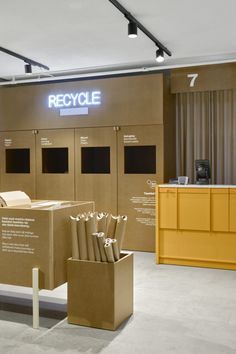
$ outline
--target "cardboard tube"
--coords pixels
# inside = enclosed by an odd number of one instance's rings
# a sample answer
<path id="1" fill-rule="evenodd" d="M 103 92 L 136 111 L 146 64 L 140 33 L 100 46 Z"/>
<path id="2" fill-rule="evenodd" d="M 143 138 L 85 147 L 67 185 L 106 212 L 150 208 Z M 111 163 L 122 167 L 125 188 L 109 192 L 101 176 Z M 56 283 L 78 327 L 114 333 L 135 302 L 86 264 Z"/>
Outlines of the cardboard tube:
<path id="1" fill-rule="evenodd" d="M 118 220 L 116 226 L 115 237 L 114 237 L 117 241 L 118 242 L 118 246 L 119 252 L 121 251 L 123 243 L 126 227 L 127 220 L 127 216 L 120 216 Z"/>
<path id="2" fill-rule="evenodd" d="M 98 215 L 97 220 L 97 231 L 100 232 L 104 233 L 105 235 L 106 231 L 106 224 L 107 218 L 105 214 L 104 213 L 100 213 L 102 214 Z"/>
<path id="3" fill-rule="evenodd" d="M 96 228 L 95 232 L 98 232 L 97 228 L 98 224 L 98 212 L 94 211 L 96 212 L 91 212 L 90 215 L 90 217 L 93 217 L 95 221 L 95 228 Z"/>
<path id="4" fill-rule="evenodd" d="M 88 253 L 88 259 L 91 261 L 95 261 L 95 256 L 94 249 L 93 245 L 92 234 L 96 232 L 96 227 L 95 218 L 92 216 L 91 216 L 85 220 L 86 232 L 87 243 Z"/>
<path id="5" fill-rule="evenodd" d="M 72 259 L 79 259 L 79 250 L 77 234 L 77 218 L 75 217 L 70 216 L 71 233 L 72 243 Z"/>
<path id="6" fill-rule="evenodd" d="M 99 213 L 96 211 L 92 213 L 95 218 L 96 220 L 97 218 Z"/>
<path id="7" fill-rule="evenodd" d="M 98 243 L 101 256 L 102 263 L 103 262 L 107 262 L 107 259 L 106 254 L 104 249 L 105 241 L 105 237 L 103 232 L 99 232 L 101 233 L 98 233 L 97 238 Z"/>
<path id="8" fill-rule="evenodd" d="M 118 217 L 114 216 L 111 215 L 109 223 L 107 227 L 107 236 L 111 238 L 115 238 L 114 235 L 115 237 L 115 233 L 117 221 Z"/>
<path id="9" fill-rule="evenodd" d="M 106 254 L 107 260 L 110 263 L 114 263 L 115 261 L 113 253 L 112 244 L 110 243 L 105 243 L 104 248 Z"/>
<path id="10" fill-rule="evenodd" d="M 92 236 L 94 251 L 95 255 L 95 259 L 96 261 L 100 261 L 101 262 L 102 258 L 101 260 L 100 248 L 99 250 L 98 240 L 97 235 L 98 237 L 98 233 L 93 233 Z"/>
<path id="11" fill-rule="evenodd" d="M 120 254 L 118 246 L 118 243 L 116 239 L 112 239 L 111 241 L 114 257 L 115 261 L 118 261 L 120 258 Z"/>
<path id="12" fill-rule="evenodd" d="M 85 223 L 85 218 L 83 214 L 78 217 L 77 218 L 77 234 L 78 238 L 79 250 L 80 259 L 83 260 L 88 260 L 87 241 Z"/>
<path id="13" fill-rule="evenodd" d="M 104 232 L 105 236 L 106 238 L 107 236 L 108 228 L 110 223 L 111 215 L 112 214 L 106 213 L 105 212 L 106 226 L 106 231 Z"/>

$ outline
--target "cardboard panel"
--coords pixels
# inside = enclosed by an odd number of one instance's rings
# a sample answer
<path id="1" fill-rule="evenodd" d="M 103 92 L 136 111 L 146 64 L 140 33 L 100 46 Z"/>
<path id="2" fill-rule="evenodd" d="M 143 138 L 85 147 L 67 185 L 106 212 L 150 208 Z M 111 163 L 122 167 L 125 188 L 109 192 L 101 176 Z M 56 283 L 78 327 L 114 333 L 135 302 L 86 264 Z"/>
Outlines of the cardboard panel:
<path id="1" fill-rule="evenodd" d="M 231 232 L 235 232 L 236 230 L 236 217 L 235 219 L 236 211 L 236 190 L 234 189 L 230 189 L 229 192 L 230 192 L 229 196 L 230 200 L 229 205 L 230 215 L 229 222 L 230 226 L 230 230 Z"/>
<path id="2" fill-rule="evenodd" d="M 43 210 L 35 210 L 0 208 L 1 222 L 0 226 L 1 232 L 0 269 L 0 283 L 4 283 L 13 285 L 32 286 L 31 280 L 32 278 L 31 272 L 33 267 L 39 267 L 41 275 L 41 282 L 40 286 L 44 288 L 53 288 L 53 259 L 52 236 L 53 229 L 51 213 Z"/>
<path id="3" fill-rule="evenodd" d="M 118 213 L 128 216 L 127 228 L 123 248 L 128 249 L 146 251 L 154 251 L 155 247 L 155 185 L 163 182 L 163 126 L 148 126 L 122 127 L 118 134 Z M 156 147 L 156 173 L 125 173 L 125 147 L 140 147 L 142 146 L 152 146 Z M 140 170 L 143 164 L 144 168 L 148 167 L 148 161 L 153 162 L 147 155 L 141 156 L 135 155 L 138 150 L 132 152 L 128 157 L 133 169 Z M 129 158 L 133 156 L 133 161 Z"/>
<path id="4" fill-rule="evenodd" d="M 77 129 L 76 132 L 75 157 L 76 175 L 76 200 L 95 200 L 96 211 L 103 211 L 115 214 L 117 214 L 117 157 L 116 132 L 111 126 L 106 128 L 91 128 Z"/>
<path id="5" fill-rule="evenodd" d="M 0 142 L 1 164 L 1 179 L 0 177 L 1 185 L 1 191 L 21 190 L 28 194 L 31 198 L 35 198 L 35 136 L 32 131 L 22 131 L 18 132 L 0 132 Z"/>
<path id="6" fill-rule="evenodd" d="M 84 211 L 91 211 L 95 208 L 93 202 L 62 202 L 62 205 L 29 208 L 31 207 L 4 208 L 0 208 L 0 216 L 1 220 L 0 227 L 0 283 L 32 287 L 32 268 L 36 267 L 40 269 L 40 288 L 45 289 L 52 289 L 62 284 L 67 281 L 66 270 L 66 259 L 71 256 L 71 246 L 69 216 L 78 214 Z"/>
<path id="7" fill-rule="evenodd" d="M 217 240 L 217 236 L 208 232 L 185 231 L 177 230 L 160 230 L 160 258 L 169 258 L 197 260 L 214 261 L 216 260 Z"/>
<path id="8" fill-rule="evenodd" d="M 70 129 L 66 129 L 64 130 L 45 130 L 39 131 L 36 137 L 36 160 L 37 166 L 36 187 L 37 199 L 75 200 L 74 175 L 74 130 Z"/>
<path id="9" fill-rule="evenodd" d="M 172 229 L 176 229 L 177 227 L 177 188 L 159 188 L 158 193 L 159 191 L 159 222 L 160 228 Z"/>
<path id="10" fill-rule="evenodd" d="M 225 188 L 221 189 L 220 188 L 214 189 L 212 187 L 211 192 L 211 225 L 212 231 L 229 231 L 229 189 Z"/>
<path id="11" fill-rule="evenodd" d="M 84 80 L 36 85 L 30 85 L 11 87 L 2 87 L 0 93 L 0 100 L 2 99 L 1 111 L 0 130 L 13 130 L 46 129 L 84 127 L 121 125 L 154 124 L 163 124 L 163 74 L 147 74 L 143 75 Z M 60 117 L 60 108 L 62 104 L 60 101 L 60 107 L 54 108 L 48 108 L 48 96 L 60 94 L 74 94 L 83 92 L 91 94 L 94 91 L 101 91 L 101 105 L 82 105 L 88 109 L 88 114 L 84 115 L 76 115 Z M 66 105 L 68 105 L 68 96 L 66 100 Z M 76 104 L 76 108 L 80 107 Z"/>
<path id="12" fill-rule="evenodd" d="M 220 261 L 224 261 L 229 263 L 231 262 L 235 264 L 236 264 L 236 251 L 235 253 L 236 245 L 236 234 L 228 232 L 229 233 L 218 232 L 220 233 L 215 233 L 215 237 L 217 241 L 217 259 Z"/>
<path id="13" fill-rule="evenodd" d="M 219 90 L 236 89 L 236 63 L 229 63 L 227 64 L 210 65 L 180 68 L 171 70 L 171 93 L 186 92 L 209 91 L 215 90 Z"/>
<path id="14" fill-rule="evenodd" d="M 182 189 L 178 188 L 178 224 L 180 229 L 185 230 L 199 230 L 210 231 L 210 188 L 205 189 L 201 188 L 186 188 Z"/>

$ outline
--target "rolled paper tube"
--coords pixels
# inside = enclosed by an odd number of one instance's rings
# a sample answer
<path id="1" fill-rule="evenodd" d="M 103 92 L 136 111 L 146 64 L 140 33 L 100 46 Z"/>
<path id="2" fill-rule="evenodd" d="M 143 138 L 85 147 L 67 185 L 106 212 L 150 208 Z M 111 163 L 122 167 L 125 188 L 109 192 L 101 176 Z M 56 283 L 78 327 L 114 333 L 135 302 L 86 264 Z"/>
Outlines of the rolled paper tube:
<path id="1" fill-rule="evenodd" d="M 97 235 L 98 237 L 98 233 L 93 233 L 92 236 L 94 251 L 95 255 L 95 259 L 96 261 L 100 261 L 101 262 L 102 258 L 101 260 L 100 248 L 99 250 L 98 240 Z"/>
<path id="2" fill-rule="evenodd" d="M 95 256 L 93 244 L 92 235 L 94 233 L 96 233 L 96 226 L 95 219 L 92 215 L 85 220 L 86 232 L 87 243 L 88 255 L 88 259 L 91 261 L 95 261 Z"/>
<path id="3" fill-rule="evenodd" d="M 120 254 L 117 241 L 116 239 L 112 239 L 111 241 L 112 241 L 111 243 L 112 245 L 114 257 L 115 261 L 118 261 L 120 258 Z"/>
<path id="4" fill-rule="evenodd" d="M 112 241 L 112 239 L 110 238 L 106 238 L 105 241 L 105 243 L 111 243 Z"/>
<path id="5" fill-rule="evenodd" d="M 97 238 L 100 252 L 101 256 L 102 263 L 103 262 L 107 262 L 107 259 L 106 254 L 104 249 L 105 239 L 104 233 L 101 232 L 97 234 Z"/>
<path id="6" fill-rule="evenodd" d="M 114 235 L 115 237 L 115 233 L 117 221 L 119 217 L 113 216 L 111 215 L 109 224 L 107 228 L 107 236 L 112 237 L 110 238 L 115 238 Z"/>
<path id="7" fill-rule="evenodd" d="M 79 250 L 80 259 L 83 260 L 88 260 L 87 240 L 86 234 L 85 221 L 85 217 L 83 216 L 81 216 L 77 218 L 77 234 L 78 238 Z"/>
<path id="8" fill-rule="evenodd" d="M 98 214 L 97 221 L 97 231 L 99 232 L 103 232 L 105 235 L 106 229 L 106 220 L 107 222 L 106 218 L 107 219 L 105 214 L 100 214 L 99 216 Z"/>
<path id="9" fill-rule="evenodd" d="M 105 243 L 104 248 L 106 254 L 107 260 L 110 263 L 114 263 L 115 261 L 114 257 L 113 252 L 112 244 L 110 243 Z"/>
<path id="10" fill-rule="evenodd" d="M 106 222 L 106 226 L 105 237 L 107 237 L 108 229 L 110 223 L 111 215 L 112 214 L 106 213 L 105 214 Z"/>
<path id="11" fill-rule="evenodd" d="M 118 244 L 119 253 L 121 251 L 123 243 L 125 233 L 127 220 L 127 216 L 120 216 L 117 222 L 115 236 L 114 238 L 117 240 Z"/>
<path id="12" fill-rule="evenodd" d="M 97 218 L 99 213 L 96 211 L 94 213 L 93 211 L 93 215 L 96 219 Z"/>
<path id="13" fill-rule="evenodd" d="M 77 234 L 77 218 L 75 217 L 70 216 L 71 233 L 72 245 L 72 259 L 79 259 L 79 250 Z"/>
<path id="14" fill-rule="evenodd" d="M 98 223 L 97 219 L 98 215 L 98 212 L 94 211 L 96 212 L 91 212 L 90 215 L 90 217 L 93 217 L 95 221 L 95 223 L 96 231 L 94 232 L 98 232 L 97 227 L 97 223 Z"/>

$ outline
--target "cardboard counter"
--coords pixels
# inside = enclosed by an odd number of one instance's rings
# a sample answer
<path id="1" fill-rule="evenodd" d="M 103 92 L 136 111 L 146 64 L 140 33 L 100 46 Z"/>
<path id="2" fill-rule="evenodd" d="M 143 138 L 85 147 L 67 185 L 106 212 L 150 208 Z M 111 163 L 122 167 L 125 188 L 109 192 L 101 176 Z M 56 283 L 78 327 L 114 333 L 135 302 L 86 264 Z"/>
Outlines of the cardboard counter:
<path id="1" fill-rule="evenodd" d="M 39 285 L 41 289 L 45 289 L 52 290 L 67 281 L 66 261 L 71 255 L 71 240 L 69 216 L 78 214 L 84 212 L 94 211 L 94 202 L 68 201 L 33 201 L 31 206 L 26 206 L 8 207 L 0 208 L 0 234 L 1 238 L 0 251 L 0 283 L 14 285 L 32 287 L 32 268 L 40 268 L 40 273 Z"/>
<path id="2" fill-rule="evenodd" d="M 158 185 L 156 192 L 157 211 L 156 234 L 156 259 L 157 263 L 195 266 L 236 270 L 236 185 Z"/>
<path id="3" fill-rule="evenodd" d="M 104 329 L 114 330 L 133 313 L 133 253 L 122 253 L 120 260 L 114 263 L 76 260 L 72 259 L 68 259 L 68 323 Z"/>

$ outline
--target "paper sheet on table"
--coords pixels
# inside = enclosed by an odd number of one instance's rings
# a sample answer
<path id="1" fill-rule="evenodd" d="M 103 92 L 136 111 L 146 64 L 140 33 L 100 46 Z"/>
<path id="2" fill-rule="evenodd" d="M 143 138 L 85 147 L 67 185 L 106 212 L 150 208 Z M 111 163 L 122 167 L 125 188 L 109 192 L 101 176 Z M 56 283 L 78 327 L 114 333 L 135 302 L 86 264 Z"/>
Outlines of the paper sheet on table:
<path id="1" fill-rule="evenodd" d="M 2 207 L 19 206 L 26 205 L 30 206 L 31 205 L 31 201 L 29 197 L 25 192 L 19 191 L 10 191 L 8 192 L 4 192 L 0 193 L 0 204 Z"/>

